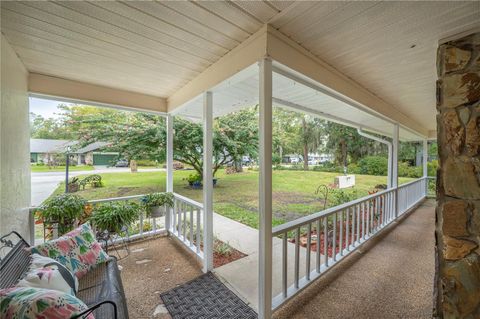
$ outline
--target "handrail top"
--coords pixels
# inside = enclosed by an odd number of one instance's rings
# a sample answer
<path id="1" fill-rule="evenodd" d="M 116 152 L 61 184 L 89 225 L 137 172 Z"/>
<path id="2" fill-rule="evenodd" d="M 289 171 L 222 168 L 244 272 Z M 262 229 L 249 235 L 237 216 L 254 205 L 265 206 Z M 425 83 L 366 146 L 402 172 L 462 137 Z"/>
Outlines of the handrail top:
<path id="1" fill-rule="evenodd" d="M 275 227 L 272 230 L 272 236 L 276 236 L 284 233 L 296 228 L 300 227 L 318 219 L 335 213 L 339 211 L 344 210 L 361 203 L 375 198 L 415 183 L 425 179 L 425 177 L 422 177 L 407 183 L 401 185 L 395 188 L 392 188 L 379 192 L 333 207 L 327 209 L 313 214 L 311 215 L 302 217 Z"/>
<path id="2" fill-rule="evenodd" d="M 93 204 L 109 202 L 125 200 L 129 200 L 138 199 L 145 196 L 145 194 L 140 194 L 138 195 L 134 195 L 119 197 L 108 198 L 100 199 L 88 200 L 87 203 L 89 204 Z M 203 204 L 200 203 L 193 200 L 189 198 L 176 193 L 173 193 L 174 197 L 179 200 L 180 200 L 197 207 L 203 209 Z M 33 206 L 28 208 L 30 210 L 38 209 L 40 207 L 38 206 Z"/>
<path id="3" fill-rule="evenodd" d="M 189 198 L 179 194 L 175 193 L 173 193 L 176 199 L 180 200 L 194 206 L 196 206 L 201 209 L 203 209 L 203 204 L 195 201 Z"/>
<path id="4" fill-rule="evenodd" d="M 315 213 L 311 215 L 302 217 L 275 227 L 272 230 L 272 236 L 279 235 L 291 230 L 302 226 L 318 219 L 335 213 L 339 211 L 344 210 L 361 203 L 366 201 L 371 200 L 388 193 L 395 191 L 395 188 L 391 188 L 386 190 L 357 199 L 343 204 L 328 208 L 322 211 Z"/>
<path id="5" fill-rule="evenodd" d="M 398 189 L 403 188 L 410 185 L 418 182 L 425 179 L 428 179 L 428 177 L 421 177 L 419 178 L 414 180 L 400 185 L 399 184 Z"/>

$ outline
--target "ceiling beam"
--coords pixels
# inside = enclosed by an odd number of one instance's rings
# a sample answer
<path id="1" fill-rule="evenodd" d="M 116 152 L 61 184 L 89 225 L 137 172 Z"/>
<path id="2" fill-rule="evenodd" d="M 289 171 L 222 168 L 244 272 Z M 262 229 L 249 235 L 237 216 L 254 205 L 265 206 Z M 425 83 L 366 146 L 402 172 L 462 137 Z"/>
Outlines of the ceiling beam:
<path id="1" fill-rule="evenodd" d="M 164 98 L 128 91 L 82 82 L 55 77 L 36 73 L 30 73 L 28 84 L 30 93 L 35 96 L 50 98 L 71 102 L 96 104 L 106 106 L 128 109 L 160 113 L 167 113 L 167 107 L 166 98 Z"/>
<path id="2" fill-rule="evenodd" d="M 168 108 L 168 112 L 171 112 L 182 105 L 219 84 L 226 79 L 227 79 L 251 65 L 256 63 L 266 55 L 266 38 L 267 34 L 266 30 L 267 26 L 264 26 L 250 37 L 210 66 L 195 78 L 173 94 L 167 100 Z"/>

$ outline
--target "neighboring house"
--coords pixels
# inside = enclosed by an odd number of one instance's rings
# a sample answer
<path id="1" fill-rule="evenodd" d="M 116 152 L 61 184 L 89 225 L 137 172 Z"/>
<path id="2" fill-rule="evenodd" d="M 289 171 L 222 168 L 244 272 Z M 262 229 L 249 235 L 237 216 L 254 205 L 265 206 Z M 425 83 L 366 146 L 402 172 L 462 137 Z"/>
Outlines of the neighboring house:
<path id="1" fill-rule="evenodd" d="M 30 139 L 30 159 L 31 163 L 37 163 L 42 162 L 45 164 L 53 163 L 57 159 L 59 155 L 66 153 L 68 147 L 70 147 L 70 152 L 72 156 L 72 162 L 74 162 L 78 165 L 110 165 L 118 158 L 119 152 L 107 152 L 109 143 L 105 142 L 95 142 L 84 147 L 78 148 L 79 142 L 77 141 L 62 140 L 42 139 Z"/>

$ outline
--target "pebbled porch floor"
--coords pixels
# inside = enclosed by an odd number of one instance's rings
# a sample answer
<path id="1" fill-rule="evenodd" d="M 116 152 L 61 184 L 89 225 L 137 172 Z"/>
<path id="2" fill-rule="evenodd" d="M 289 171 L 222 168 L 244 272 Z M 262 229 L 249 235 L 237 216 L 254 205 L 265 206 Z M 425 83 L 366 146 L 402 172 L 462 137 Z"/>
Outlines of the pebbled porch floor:
<path id="1" fill-rule="evenodd" d="M 435 200 L 426 200 L 415 211 L 399 220 L 398 225 L 369 245 L 364 247 L 357 253 L 346 259 L 333 270 L 301 293 L 289 303 L 285 305 L 275 314 L 275 318 L 380 318 L 384 319 L 393 318 L 431 318 L 433 303 Z"/>

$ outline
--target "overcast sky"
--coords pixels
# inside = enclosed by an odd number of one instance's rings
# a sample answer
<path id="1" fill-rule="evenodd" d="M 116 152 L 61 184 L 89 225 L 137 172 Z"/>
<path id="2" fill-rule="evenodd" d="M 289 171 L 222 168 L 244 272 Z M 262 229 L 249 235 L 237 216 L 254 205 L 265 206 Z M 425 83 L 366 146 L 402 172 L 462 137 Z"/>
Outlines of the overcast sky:
<path id="1" fill-rule="evenodd" d="M 30 112 L 43 116 L 45 118 L 54 118 L 58 117 L 58 115 L 54 113 L 57 113 L 61 112 L 57 109 L 57 105 L 62 104 L 62 102 L 58 101 L 43 99 L 36 98 L 30 97 Z"/>

